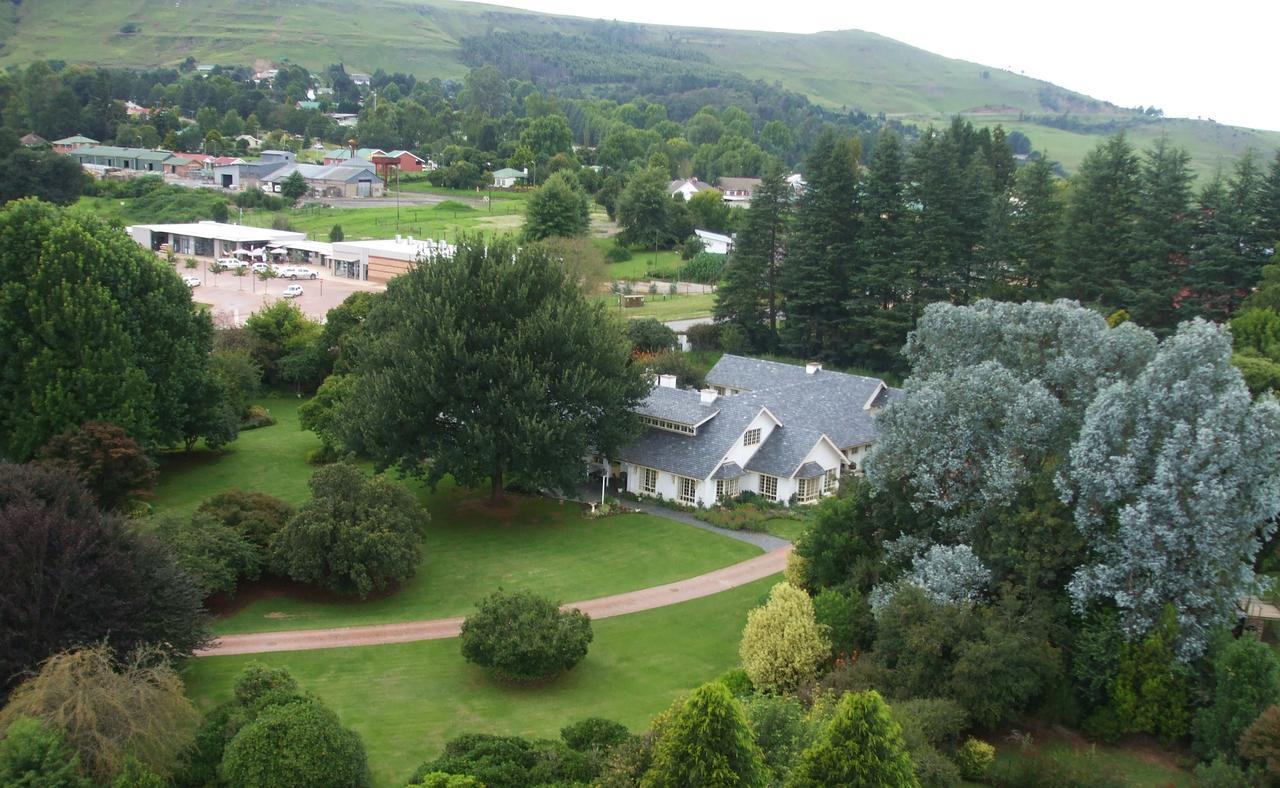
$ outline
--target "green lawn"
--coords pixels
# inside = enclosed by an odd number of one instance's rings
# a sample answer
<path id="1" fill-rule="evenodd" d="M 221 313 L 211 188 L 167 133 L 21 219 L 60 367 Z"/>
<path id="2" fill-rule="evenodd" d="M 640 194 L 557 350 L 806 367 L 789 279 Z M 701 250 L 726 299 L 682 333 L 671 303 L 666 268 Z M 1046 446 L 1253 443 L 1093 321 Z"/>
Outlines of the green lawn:
<path id="1" fill-rule="evenodd" d="M 257 400 L 279 421 L 276 425 L 243 432 L 227 449 L 217 452 L 200 450 L 190 453 L 168 453 L 160 456 L 161 478 L 151 505 L 158 511 L 189 513 L 208 497 L 237 487 L 270 494 L 296 505 L 310 498 L 306 483 L 314 469 L 305 462 L 306 453 L 321 445 L 313 433 L 301 430 L 298 425 L 297 408 L 304 400 L 291 396 L 271 396 Z"/>
<path id="2" fill-rule="evenodd" d="M 519 228 L 522 221 L 522 204 L 515 202 L 495 204 L 491 212 L 453 201 L 435 205 L 401 205 L 397 213 L 397 207 L 328 208 L 318 205 L 307 205 L 297 209 L 280 212 L 245 210 L 242 218 L 232 209 L 231 219 L 251 226 L 270 227 L 281 216 L 287 218 L 292 229 L 305 233 L 313 240 L 328 241 L 330 229 L 336 224 L 341 225 L 346 239 L 389 238 L 397 234 L 426 238 L 454 240 L 460 232 L 502 232 Z"/>
<path id="3" fill-rule="evenodd" d="M 664 321 L 711 316 L 714 307 L 715 293 L 670 296 L 659 293 L 656 297 L 644 292 L 646 302 L 642 308 L 623 308 L 618 305 L 619 297 L 615 295 L 600 296 L 617 314 L 627 318 L 642 318 L 651 317 Z"/>
<path id="4" fill-rule="evenodd" d="M 634 281 L 656 279 L 674 279 L 683 263 L 679 251 L 633 251 L 633 257 L 627 261 L 606 263 L 607 276 L 612 280 L 625 281 Z M 614 244 L 613 238 L 598 238 L 593 241 L 602 252 L 607 252 Z"/>
<path id="5" fill-rule="evenodd" d="M 512 495 L 507 506 L 496 512 L 483 505 L 482 495 L 458 489 L 446 481 L 432 494 L 413 481 L 409 486 L 420 494 L 432 517 L 423 527 L 423 561 L 417 576 L 395 594 L 360 602 L 333 599 L 317 593 L 287 594 L 280 588 L 246 590 L 258 594 L 243 609 L 214 623 L 216 633 L 234 633 L 395 622 L 459 615 L 469 611 L 477 599 L 497 588 L 531 589 L 566 602 L 631 591 L 697 575 L 758 555 L 756 547 L 657 517 L 639 514 L 589 520 L 578 505 Z M 307 452 L 319 445 L 313 434 L 297 427 L 297 398 L 275 397 L 262 400 L 279 422 L 274 426 L 248 431 L 225 451 L 162 456 L 161 478 L 153 504 L 156 511 L 191 512 L 207 497 L 237 487 L 265 492 L 299 505 L 310 496 L 306 484 L 314 469 L 303 461 Z"/>
<path id="6" fill-rule="evenodd" d="M 779 518 L 772 518 L 765 522 L 766 531 L 771 535 L 786 539 L 794 543 L 805 531 L 808 526 L 808 519 Z"/>
<path id="7" fill-rule="evenodd" d="M 456 639 L 397 645 L 190 660 L 185 671 L 189 694 L 203 710 L 228 697 L 234 675 L 253 660 L 288 668 L 306 690 L 316 693 L 363 737 L 377 786 L 399 786 L 421 762 L 437 756 L 446 740 L 469 731 L 555 738 L 563 725 L 592 715 L 618 720 L 638 733 L 678 696 L 738 663 L 737 646 L 746 615 L 782 576 L 775 576 L 734 590 L 661 609 L 594 622 L 595 637 L 586 660 L 567 675 L 547 684 L 515 685 L 500 683 L 461 659 Z"/>
<path id="8" fill-rule="evenodd" d="M 488 196 L 495 205 L 500 202 L 522 202 L 527 201 L 532 191 L 512 191 L 484 188 L 480 190 L 470 189 L 457 189 L 433 186 L 424 178 L 413 177 L 403 174 L 398 184 L 392 179 L 391 188 L 406 192 L 478 199 Z"/>

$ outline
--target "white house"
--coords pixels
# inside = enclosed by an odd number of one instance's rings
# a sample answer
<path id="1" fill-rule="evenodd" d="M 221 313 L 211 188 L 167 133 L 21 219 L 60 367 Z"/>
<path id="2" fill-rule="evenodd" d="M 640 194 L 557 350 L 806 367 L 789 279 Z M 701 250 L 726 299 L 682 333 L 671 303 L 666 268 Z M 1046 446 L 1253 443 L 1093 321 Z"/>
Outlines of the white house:
<path id="1" fill-rule="evenodd" d="M 637 495 L 659 497 L 687 505 L 705 507 L 748 490 L 775 502 L 808 504 L 834 492 L 843 471 L 861 472 L 866 453 L 878 435 L 873 417 L 885 403 L 901 394 L 878 379 L 827 371 L 815 362 L 804 367 L 725 354 L 706 377 L 711 388 L 701 391 L 676 389 L 675 376 L 663 375 L 637 410 L 648 429 L 619 452 L 614 471 L 627 491 Z"/>
<path id="2" fill-rule="evenodd" d="M 748 207 L 755 190 L 762 184 L 762 180 L 758 178 L 734 177 L 722 177 L 717 180 L 717 186 L 722 193 L 724 202 L 733 206 Z"/>
<path id="3" fill-rule="evenodd" d="M 713 188 L 712 186 L 700 181 L 695 177 L 686 179 L 669 181 L 667 190 L 669 196 L 674 196 L 678 194 L 687 202 L 693 195 Z"/>
<path id="4" fill-rule="evenodd" d="M 717 254 L 727 254 L 733 246 L 733 240 L 731 236 L 716 233 L 699 229 L 695 229 L 695 235 L 702 241 L 703 245 L 704 251 Z"/>
<path id="5" fill-rule="evenodd" d="M 514 186 L 518 183 L 522 183 L 526 181 L 528 176 L 527 169 L 517 170 L 510 168 L 503 168 L 492 173 L 492 183 L 495 188 L 510 188 Z"/>

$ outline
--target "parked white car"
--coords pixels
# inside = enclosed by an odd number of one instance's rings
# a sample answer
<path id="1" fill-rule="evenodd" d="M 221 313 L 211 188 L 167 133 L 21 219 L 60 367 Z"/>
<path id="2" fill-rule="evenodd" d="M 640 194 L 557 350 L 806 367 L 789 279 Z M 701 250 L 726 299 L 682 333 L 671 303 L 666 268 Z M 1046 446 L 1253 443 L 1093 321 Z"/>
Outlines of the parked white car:
<path id="1" fill-rule="evenodd" d="M 217 263 L 229 270 L 236 270 L 244 268 L 248 266 L 248 263 L 242 260 L 232 257 L 225 257 L 217 259 Z"/>
<path id="2" fill-rule="evenodd" d="M 184 283 L 190 288 L 199 287 L 202 283 L 200 276 L 190 275 L 185 275 L 182 277 Z"/>
<path id="3" fill-rule="evenodd" d="M 311 269 L 300 266 L 285 266 L 277 269 L 277 275 L 283 278 L 294 279 L 309 279 L 313 280 L 318 278 L 318 273 Z"/>
<path id="4" fill-rule="evenodd" d="M 285 287 L 281 294 L 283 298 L 295 298 L 303 295 L 303 289 L 301 285 L 294 283 Z"/>
<path id="5" fill-rule="evenodd" d="M 260 274 L 267 271 L 271 271 L 275 272 L 275 267 L 265 262 L 255 262 L 250 267 L 253 273 Z"/>

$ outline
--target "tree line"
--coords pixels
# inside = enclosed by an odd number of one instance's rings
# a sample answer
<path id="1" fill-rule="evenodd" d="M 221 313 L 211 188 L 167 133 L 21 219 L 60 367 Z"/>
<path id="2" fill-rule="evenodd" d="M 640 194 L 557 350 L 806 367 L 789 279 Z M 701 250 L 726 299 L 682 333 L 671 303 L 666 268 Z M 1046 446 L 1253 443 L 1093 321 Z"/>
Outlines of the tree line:
<path id="1" fill-rule="evenodd" d="M 827 133 L 815 146 L 803 166 L 808 187 L 797 200 L 783 184 L 781 170 L 770 171 L 743 219 L 716 306 L 716 317 L 726 325 L 733 349 L 776 352 L 886 370 L 903 369 L 898 350 L 925 307 L 934 302 L 969 304 L 985 297 L 1013 301 L 1071 298 L 1167 334 L 1180 322 L 1197 316 L 1219 321 L 1231 316 L 1256 284 L 1280 237 L 1280 155 L 1266 168 L 1252 152 L 1195 190 L 1187 152 L 1162 139 L 1140 154 L 1121 133 L 1097 145 L 1067 183 L 1055 178 L 1050 162 L 1034 159 L 1019 167 L 1001 130 L 976 129 L 958 118 L 948 128 L 928 131 L 910 146 L 890 130 L 880 132 L 864 167 L 858 140 Z"/>

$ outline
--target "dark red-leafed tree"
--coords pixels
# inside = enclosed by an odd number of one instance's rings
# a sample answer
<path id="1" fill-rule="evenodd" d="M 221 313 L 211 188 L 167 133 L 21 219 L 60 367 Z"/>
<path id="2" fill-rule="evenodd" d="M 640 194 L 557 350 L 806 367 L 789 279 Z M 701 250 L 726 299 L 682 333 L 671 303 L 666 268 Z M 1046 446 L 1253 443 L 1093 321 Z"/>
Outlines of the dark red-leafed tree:
<path id="1" fill-rule="evenodd" d="M 156 467 L 140 445 L 129 436 L 123 428 L 109 422 L 91 421 L 77 428 L 70 429 L 53 438 L 42 451 L 40 460 L 74 472 L 79 477 L 96 500 L 100 508 L 106 510 L 120 510 L 132 498 L 150 495 L 156 481 Z"/>

